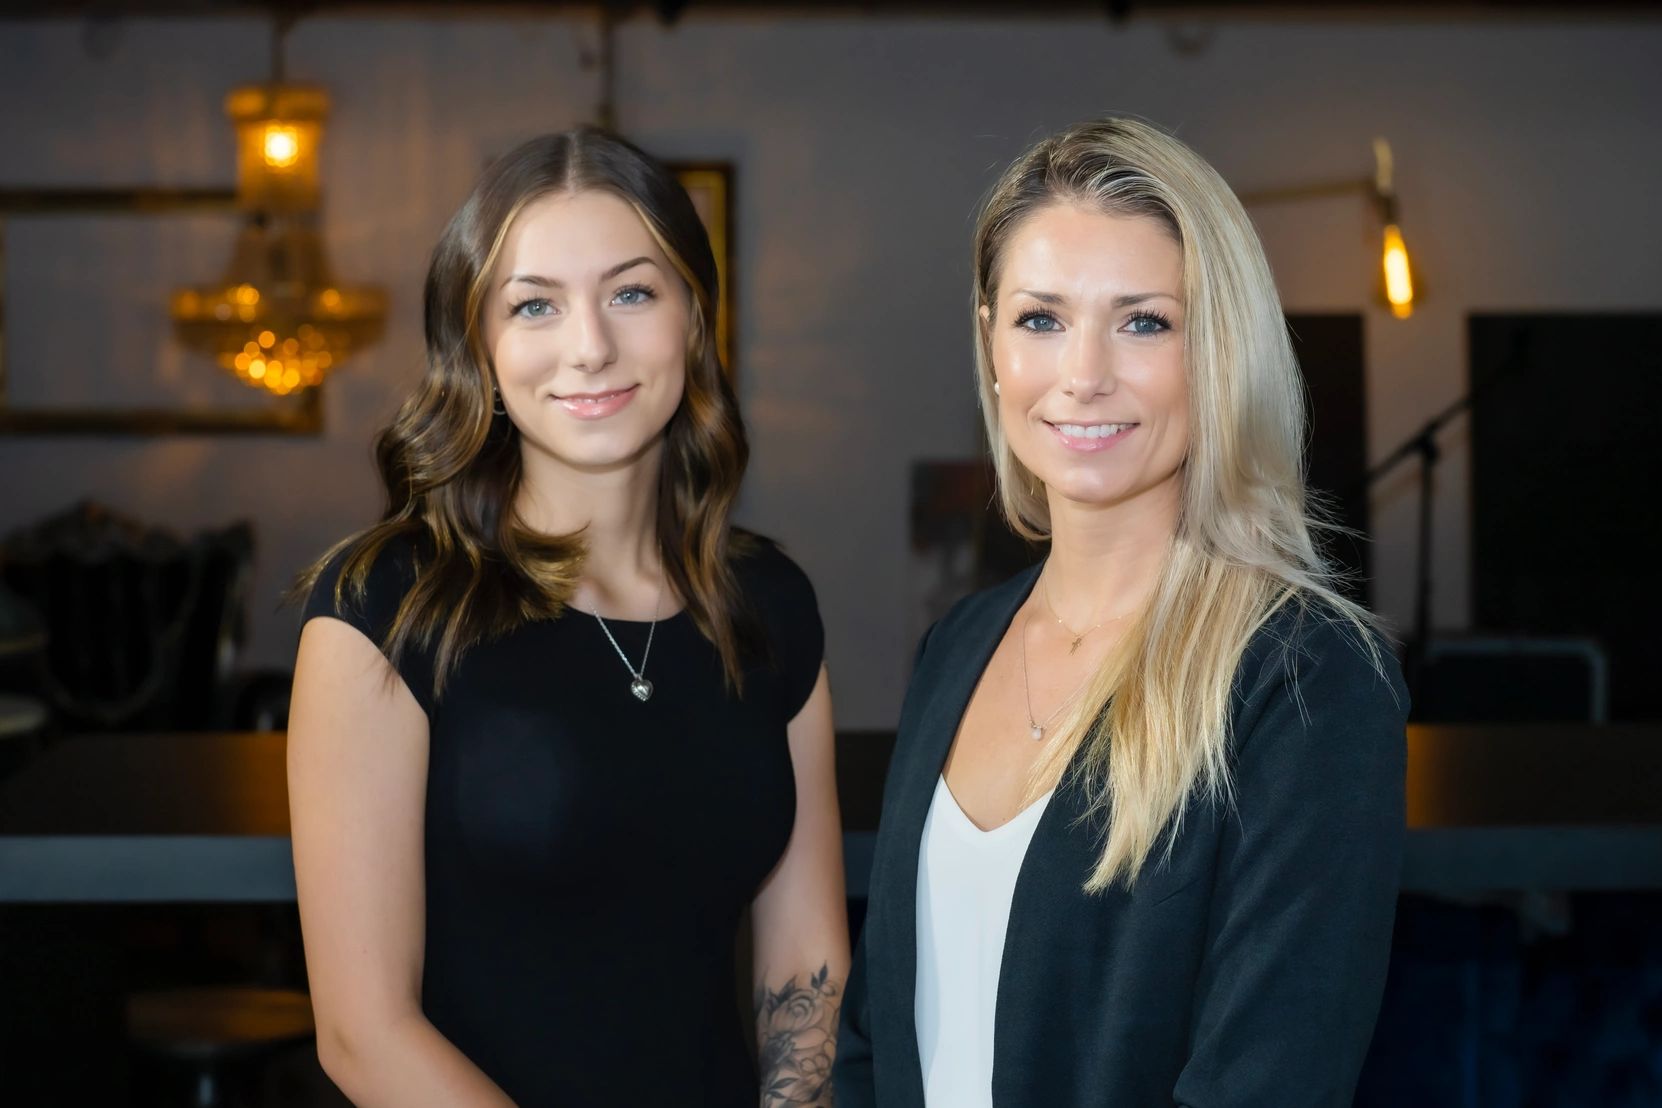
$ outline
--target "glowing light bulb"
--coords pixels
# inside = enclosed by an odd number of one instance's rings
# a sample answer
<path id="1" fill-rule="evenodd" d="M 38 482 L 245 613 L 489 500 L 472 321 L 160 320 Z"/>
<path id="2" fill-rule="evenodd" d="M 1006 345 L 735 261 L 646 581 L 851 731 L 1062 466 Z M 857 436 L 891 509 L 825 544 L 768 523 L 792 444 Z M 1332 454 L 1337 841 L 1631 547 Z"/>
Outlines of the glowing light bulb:
<path id="1" fill-rule="evenodd" d="M 292 126 L 273 123 L 266 126 L 263 137 L 263 156 L 267 165 L 275 169 L 287 169 L 293 167 L 299 159 L 300 145 L 298 131 Z"/>
<path id="2" fill-rule="evenodd" d="M 1384 276 L 1386 298 L 1395 317 L 1401 319 L 1408 318 L 1411 313 L 1414 294 L 1408 255 L 1399 227 L 1393 223 L 1385 226 L 1382 264 Z"/>

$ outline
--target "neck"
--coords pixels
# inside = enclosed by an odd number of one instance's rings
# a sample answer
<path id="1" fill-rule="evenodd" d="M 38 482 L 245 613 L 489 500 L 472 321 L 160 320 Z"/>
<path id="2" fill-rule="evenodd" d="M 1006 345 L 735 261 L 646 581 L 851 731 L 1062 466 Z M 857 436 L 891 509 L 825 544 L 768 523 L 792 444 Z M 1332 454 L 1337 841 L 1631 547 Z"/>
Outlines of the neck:
<path id="1" fill-rule="evenodd" d="M 604 594 L 628 594 L 633 584 L 647 578 L 659 580 L 661 572 L 657 535 L 658 486 L 663 444 L 656 443 L 639 456 L 617 466 L 590 468 L 572 466 L 532 447 L 522 445 L 523 475 L 515 508 L 523 525 L 537 532 L 554 535 L 582 532 L 587 551 L 583 578 Z"/>
<path id="2" fill-rule="evenodd" d="M 1050 602 L 1069 627 L 1080 628 L 1122 616 L 1140 607 L 1153 592 L 1175 533 L 1180 509 L 1181 485 L 1175 478 L 1132 499 L 1108 505 L 1084 505 L 1052 494 L 1049 501 L 1052 532 L 1051 547 L 1044 569 Z"/>

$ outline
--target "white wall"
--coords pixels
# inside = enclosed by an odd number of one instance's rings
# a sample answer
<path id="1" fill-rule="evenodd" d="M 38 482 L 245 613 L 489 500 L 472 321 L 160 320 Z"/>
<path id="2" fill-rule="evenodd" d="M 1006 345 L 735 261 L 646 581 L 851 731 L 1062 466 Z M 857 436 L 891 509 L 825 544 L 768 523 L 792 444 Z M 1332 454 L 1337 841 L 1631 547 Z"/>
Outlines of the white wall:
<path id="1" fill-rule="evenodd" d="M 1369 453 L 1376 458 L 1464 389 L 1466 315 L 1472 311 L 1653 309 L 1662 304 L 1662 247 L 1652 209 L 1662 174 L 1662 24 L 1652 21 L 1199 23 L 1201 46 L 1181 51 L 1160 24 L 1046 20 L 910 22 L 706 17 L 669 29 L 641 20 L 619 32 L 619 125 L 661 155 L 737 162 L 741 383 L 755 449 L 742 518 L 785 542 L 818 583 L 843 726 L 891 725 L 910 658 L 905 606 L 908 472 L 913 458 L 965 456 L 978 446 L 968 348 L 968 248 L 974 204 L 1003 166 L 1036 136 L 1100 111 L 1134 112 L 1176 129 L 1243 191 L 1367 173 L 1372 135 L 1389 135 L 1397 151 L 1405 227 L 1429 296 L 1411 320 L 1398 323 L 1371 305 L 1375 238 L 1361 199 L 1338 198 L 1256 210 L 1289 310 L 1367 310 Z M 292 616 L 272 612 L 273 597 L 305 560 L 378 509 L 366 441 L 419 371 L 419 292 L 428 248 L 486 156 L 536 132 L 577 123 L 592 111 L 595 82 L 577 61 L 593 27 L 561 19 L 329 19 L 305 21 L 290 36 L 291 75 L 326 84 L 335 101 L 325 160 L 330 249 L 342 278 L 385 284 L 393 302 L 388 338 L 327 384 L 328 431 L 321 440 L 203 438 L 174 440 L 0 439 L 0 530 L 30 521 L 84 495 L 179 529 L 251 516 L 262 541 L 252 662 L 283 665 L 292 649 Z M 0 25 L 0 184 L 225 183 L 233 156 L 219 93 L 264 72 L 267 31 L 260 21 L 123 21 L 88 38 L 75 22 Z M 1462 428 L 1447 434 L 1436 525 L 1437 623 L 1463 627 L 1468 611 L 1467 459 Z M 1406 470 L 1376 500 L 1378 606 L 1401 624 L 1411 615 L 1413 480 Z M 61 319 L 27 321 L 30 327 L 75 327 L 85 306 L 66 306 Z M 1585 367 L 1564 366 L 1567 389 Z"/>

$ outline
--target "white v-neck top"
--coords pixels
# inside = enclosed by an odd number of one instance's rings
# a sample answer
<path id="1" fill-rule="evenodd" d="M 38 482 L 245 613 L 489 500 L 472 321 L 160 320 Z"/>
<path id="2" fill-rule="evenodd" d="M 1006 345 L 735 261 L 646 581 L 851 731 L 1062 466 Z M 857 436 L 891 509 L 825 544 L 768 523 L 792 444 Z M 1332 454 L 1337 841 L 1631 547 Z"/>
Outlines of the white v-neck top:
<path id="1" fill-rule="evenodd" d="M 1015 883 L 1032 836 L 1053 793 L 1046 793 L 1010 821 L 991 830 L 981 830 L 963 812 L 942 776 L 938 781 L 922 833 L 917 882 L 917 952 L 915 1019 L 927 1108 L 991 1108 L 995 1010 L 1001 962 Z"/>

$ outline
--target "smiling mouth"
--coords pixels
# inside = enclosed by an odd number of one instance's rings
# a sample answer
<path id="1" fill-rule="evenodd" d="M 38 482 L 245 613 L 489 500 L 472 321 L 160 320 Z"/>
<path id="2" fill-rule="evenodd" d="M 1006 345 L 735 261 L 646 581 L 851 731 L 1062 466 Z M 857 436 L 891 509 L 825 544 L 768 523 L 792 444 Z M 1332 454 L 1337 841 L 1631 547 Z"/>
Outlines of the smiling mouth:
<path id="1" fill-rule="evenodd" d="M 1117 423 L 1083 424 L 1059 423 L 1044 421 L 1067 438 L 1089 440 L 1110 438 L 1135 428 L 1138 423 Z"/>
<path id="2" fill-rule="evenodd" d="M 634 386 L 595 393 L 556 395 L 552 398 L 570 414 L 580 419 L 601 419 L 620 411 L 630 403 L 639 386 Z"/>
<path id="3" fill-rule="evenodd" d="M 555 394 L 555 399 L 565 403 L 596 404 L 610 400 L 630 392 L 638 386 L 630 386 L 625 388 L 593 393 Z"/>

